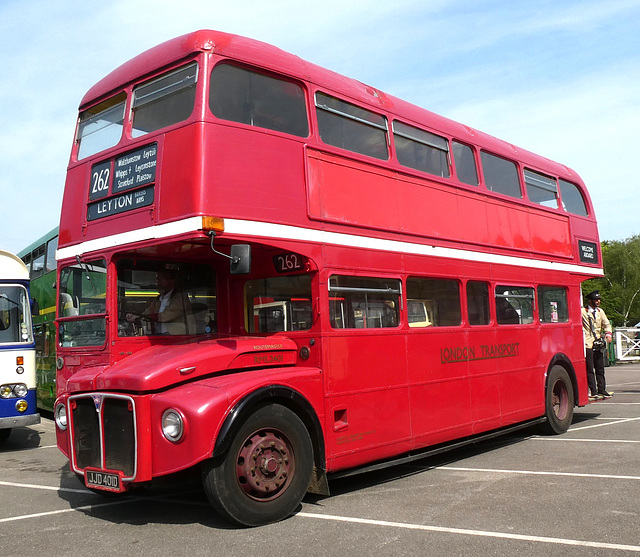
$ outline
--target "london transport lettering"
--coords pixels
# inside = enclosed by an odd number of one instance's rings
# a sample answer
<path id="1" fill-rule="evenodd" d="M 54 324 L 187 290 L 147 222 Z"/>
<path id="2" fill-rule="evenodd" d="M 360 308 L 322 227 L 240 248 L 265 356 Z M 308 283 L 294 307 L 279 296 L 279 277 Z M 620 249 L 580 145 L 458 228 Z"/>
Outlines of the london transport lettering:
<path id="1" fill-rule="evenodd" d="M 491 345 L 470 346 L 445 348 L 440 349 L 441 361 L 443 364 L 478 360 L 504 358 L 509 357 L 515 357 L 519 355 L 519 342 L 514 343 L 506 343 Z"/>

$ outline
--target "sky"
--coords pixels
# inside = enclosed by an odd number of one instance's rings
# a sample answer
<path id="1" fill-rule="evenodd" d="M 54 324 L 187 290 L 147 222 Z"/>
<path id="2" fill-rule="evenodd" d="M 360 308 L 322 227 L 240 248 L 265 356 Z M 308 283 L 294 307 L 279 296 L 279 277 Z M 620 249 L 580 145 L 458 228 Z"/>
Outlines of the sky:
<path id="1" fill-rule="evenodd" d="M 156 44 L 198 29 L 214 29 L 264 41 L 327 68 L 573 168 L 586 183 L 595 206 L 601 240 L 623 240 L 640 233 L 640 185 L 634 165 L 639 164 L 640 94 L 640 0 L 495 0 L 396 0 L 389 2 L 334 0 L 307 2 L 299 0 L 180 0 L 0 0 L 0 245 L 0 249 L 18 252 L 58 225 L 66 169 L 75 131 L 78 104 L 90 87 L 122 63 Z"/>

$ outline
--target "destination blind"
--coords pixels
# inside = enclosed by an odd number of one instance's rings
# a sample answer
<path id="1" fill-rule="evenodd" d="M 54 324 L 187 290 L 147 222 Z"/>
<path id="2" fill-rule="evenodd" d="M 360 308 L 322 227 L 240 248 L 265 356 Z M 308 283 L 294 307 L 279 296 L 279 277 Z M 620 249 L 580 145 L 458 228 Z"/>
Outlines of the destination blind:
<path id="1" fill-rule="evenodd" d="M 91 221 L 113 215 L 122 213 L 139 208 L 148 206 L 152 204 L 154 200 L 154 186 L 147 187 L 104 199 L 101 199 L 88 205 L 87 212 L 87 220 Z"/>
<path id="2" fill-rule="evenodd" d="M 150 184 L 155 182 L 157 163 L 157 145 L 155 143 L 118 157 L 114 160 L 104 161 L 93 166 L 91 172 L 91 181 L 89 195 L 89 201 L 105 198 L 109 193 L 116 194 Z"/>

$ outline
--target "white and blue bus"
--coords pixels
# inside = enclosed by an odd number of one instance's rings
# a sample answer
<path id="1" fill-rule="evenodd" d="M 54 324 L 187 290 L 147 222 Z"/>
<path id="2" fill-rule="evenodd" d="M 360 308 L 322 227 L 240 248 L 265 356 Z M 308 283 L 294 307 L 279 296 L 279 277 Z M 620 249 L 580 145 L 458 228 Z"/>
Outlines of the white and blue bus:
<path id="1" fill-rule="evenodd" d="M 26 266 L 16 255 L 0 250 L 0 443 L 8 438 L 12 428 L 40 423 L 40 416 L 36 410 L 35 346 L 31 316 L 31 307 L 29 291 L 29 273 Z"/>

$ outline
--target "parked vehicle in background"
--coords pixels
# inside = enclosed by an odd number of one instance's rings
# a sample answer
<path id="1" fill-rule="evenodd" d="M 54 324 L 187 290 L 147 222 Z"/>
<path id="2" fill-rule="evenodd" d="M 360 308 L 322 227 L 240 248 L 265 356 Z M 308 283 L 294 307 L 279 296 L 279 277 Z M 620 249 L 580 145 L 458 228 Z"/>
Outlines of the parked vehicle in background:
<path id="1" fill-rule="evenodd" d="M 14 427 L 33 425 L 40 422 L 40 416 L 36 410 L 35 348 L 31 318 L 31 306 L 29 292 L 29 274 L 23 262 L 14 254 L 0 250 L 0 442 L 6 441 Z"/>

